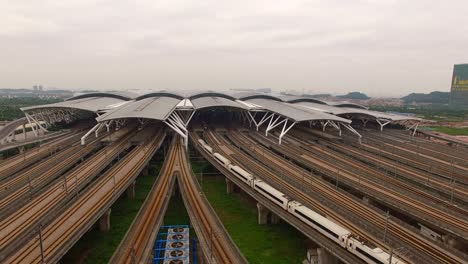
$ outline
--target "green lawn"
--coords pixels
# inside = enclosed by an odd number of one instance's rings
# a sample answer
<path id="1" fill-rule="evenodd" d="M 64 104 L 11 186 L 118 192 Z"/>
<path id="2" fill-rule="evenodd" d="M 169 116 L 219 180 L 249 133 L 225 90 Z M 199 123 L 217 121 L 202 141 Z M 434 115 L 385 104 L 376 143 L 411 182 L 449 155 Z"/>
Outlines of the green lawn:
<path id="1" fill-rule="evenodd" d="M 152 162 L 149 175 L 147 176 L 140 175 L 137 179 L 136 190 L 136 195 L 135 199 L 131 200 L 126 197 L 125 193 L 120 197 L 112 207 L 111 216 L 111 230 L 107 233 L 100 232 L 96 225 L 78 241 L 74 246 L 62 259 L 61 263 L 90 263 L 94 264 L 101 263 L 107 263 L 127 231 L 149 192 L 158 173 L 160 166 L 160 162 Z"/>
<path id="2" fill-rule="evenodd" d="M 442 127 L 430 127 L 431 130 L 443 133 L 450 135 L 455 136 L 459 135 L 468 136 L 468 128 L 460 128 Z"/>
<path id="3" fill-rule="evenodd" d="M 226 194 L 225 180 L 223 176 L 203 176 L 203 189 L 206 196 L 215 210 L 231 236 L 248 261 L 253 264 L 268 263 L 300 263 L 306 256 L 306 252 L 304 242 L 307 239 L 302 234 L 288 224 L 282 222 L 277 225 L 257 225 L 257 210 L 255 202 L 245 194 L 239 193 L 235 193 L 230 195 Z M 214 168 L 201 161 L 192 163 L 192 168 L 198 173 L 202 167 L 204 173 L 212 173 Z"/>

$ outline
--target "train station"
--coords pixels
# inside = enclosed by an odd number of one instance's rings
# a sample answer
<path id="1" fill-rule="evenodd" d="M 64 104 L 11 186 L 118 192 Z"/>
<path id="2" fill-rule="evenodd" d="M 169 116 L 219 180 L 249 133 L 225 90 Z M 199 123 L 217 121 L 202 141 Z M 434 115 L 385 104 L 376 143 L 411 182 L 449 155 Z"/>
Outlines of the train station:
<path id="1" fill-rule="evenodd" d="M 468 242 L 468 147 L 465 143 L 430 138 L 418 129 L 422 119 L 412 116 L 369 110 L 366 106 L 346 101 L 325 101 L 316 98 L 255 93 L 225 93 L 207 91 L 185 94 L 163 90 L 140 95 L 129 93 L 87 93 L 70 98 L 62 102 L 20 108 L 25 117 L 5 125 L 0 132 L 0 151 L 7 153 L 0 162 L 0 263 L 60 263 L 73 246 L 95 227 L 104 234 L 112 229 L 113 207 L 119 199 L 134 199 L 138 192 L 136 185 L 142 175 L 149 175 L 149 162 L 159 155 L 161 165 L 155 181 L 127 231 L 115 250 L 109 263 L 163 263 L 170 264 L 205 263 L 248 263 L 242 251 L 204 193 L 203 177 L 209 177 L 210 173 L 194 173 L 193 159 L 204 160 L 225 183 L 225 192 L 229 195 L 240 194 L 255 205 L 258 225 L 273 225 L 286 224 L 304 236 L 304 263 L 391 263 L 466 263 Z M 189 223 L 168 223 L 163 220 L 172 198 L 177 195 L 181 197 L 189 218 Z"/>

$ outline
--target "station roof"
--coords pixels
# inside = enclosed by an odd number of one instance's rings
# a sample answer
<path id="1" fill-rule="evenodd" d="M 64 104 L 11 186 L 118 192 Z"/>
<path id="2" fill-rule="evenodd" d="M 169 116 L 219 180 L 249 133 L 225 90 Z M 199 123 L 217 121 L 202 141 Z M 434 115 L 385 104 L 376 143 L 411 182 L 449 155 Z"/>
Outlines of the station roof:
<path id="1" fill-rule="evenodd" d="M 66 99 L 66 101 L 76 100 L 78 99 L 95 97 L 110 98 L 114 98 L 123 100 L 127 101 L 133 99 L 136 95 L 136 94 L 129 92 L 94 92 L 90 93 L 86 93 L 82 94 Z"/>
<path id="2" fill-rule="evenodd" d="M 312 109 L 308 109 L 303 107 L 299 107 L 292 104 L 267 99 L 257 98 L 247 100 L 248 103 L 252 103 L 261 107 L 269 111 L 273 112 L 297 122 L 307 121 L 322 120 L 329 120 L 336 121 L 344 123 L 351 123 L 351 121 L 325 112 Z"/>
<path id="3" fill-rule="evenodd" d="M 343 107 L 357 108 L 364 109 L 368 109 L 367 107 L 363 105 L 350 102 L 346 101 L 322 101 L 325 102 L 327 104 L 332 106 Z"/>
<path id="4" fill-rule="evenodd" d="M 22 111 L 27 111 L 41 109 L 67 108 L 88 111 L 92 112 L 96 112 L 100 109 L 110 105 L 118 104 L 119 103 L 126 102 L 126 100 L 121 99 L 113 97 L 82 97 L 80 98 L 76 98 L 72 100 L 69 100 L 62 102 L 50 104 L 25 107 L 21 108 Z"/>
<path id="5" fill-rule="evenodd" d="M 248 110 L 248 107 L 234 100 L 228 99 L 224 97 L 210 96 L 211 97 L 204 96 L 202 97 L 197 97 L 190 100 L 195 110 L 206 108 L 215 107 L 227 107 L 238 108 L 244 110 Z"/>
<path id="6" fill-rule="evenodd" d="M 151 97 L 170 97 L 182 100 L 183 99 L 186 97 L 180 94 L 167 91 L 163 90 L 160 91 L 154 92 L 141 95 L 135 98 L 137 100 L 139 100 Z"/>
<path id="7" fill-rule="evenodd" d="M 237 93 L 232 96 L 240 100 L 242 100 L 259 99 L 266 99 L 276 101 L 283 101 L 280 97 L 268 94 L 251 92 L 244 92 L 240 93 Z"/>
<path id="8" fill-rule="evenodd" d="M 125 92 L 100 92 L 83 94 L 70 98 L 66 101 L 52 104 L 20 108 L 24 111 L 43 109 L 66 108 L 83 110 L 93 112 L 108 112 L 97 119 L 100 121 L 105 120 L 127 118 L 144 118 L 164 120 L 176 109 L 183 110 L 195 110 L 216 107 L 227 107 L 245 110 L 264 109 L 278 114 L 298 122 L 308 120 L 332 120 L 349 123 L 349 120 L 342 117 L 362 115 L 377 119 L 383 119 L 392 121 L 409 120 L 421 120 L 414 117 L 380 112 L 368 110 L 365 106 L 349 102 L 333 102 L 307 97 L 284 95 L 272 95 L 263 93 L 249 92 L 236 93 L 232 95 L 224 93 L 212 91 L 197 92 L 184 95 L 163 90 L 138 96 Z"/>
<path id="9" fill-rule="evenodd" d="M 130 102 L 114 110 L 100 116 L 96 120 L 100 122 L 117 119 L 134 118 L 140 118 L 160 120 L 166 120 L 175 108 L 182 100 L 172 97 L 166 96 L 161 96 L 159 97 L 150 97 Z"/>
<path id="10" fill-rule="evenodd" d="M 414 120 L 421 120 L 418 118 L 409 116 L 392 114 L 375 111 L 360 108 L 342 107 L 327 105 L 319 104 L 311 102 L 295 102 L 294 105 L 301 106 L 305 108 L 332 114 L 340 116 L 347 115 L 362 115 L 369 116 L 376 119 L 382 119 L 391 121 Z"/>
<path id="11" fill-rule="evenodd" d="M 293 96 L 286 96 L 282 97 L 284 101 L 291 102 L 289 103 L 305 102 L 309 102 L 321 104 L 327 105 L 327 102 L 324 101 L 316 98 L 307 97 Z"/>
<path id="12" fill-rule="evenodd" d="M 185 98 L 192 100 L 199 98 L 210 97 L 215 97 L 228 99 L 234 101 L 236 98 L 232 96 L 225 93 L 221 93 L 212 91 L 205 91 L 203 92 L 198 92 L 190 94 Z"/>

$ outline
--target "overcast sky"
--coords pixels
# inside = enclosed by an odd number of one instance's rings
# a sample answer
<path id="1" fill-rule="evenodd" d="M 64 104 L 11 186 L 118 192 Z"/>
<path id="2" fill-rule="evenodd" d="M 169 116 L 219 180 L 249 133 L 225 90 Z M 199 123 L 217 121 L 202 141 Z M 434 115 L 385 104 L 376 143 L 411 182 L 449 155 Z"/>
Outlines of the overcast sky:
<path id="1" fill-rule="evenodd" d="M 282 90 L 341 93 L 358 90 L 373 95 L 400 95 L 412 92 L 449 91 L 454 63 L 468 63 L 468 0 L 308 0 L 262 0 L 234 1 L 206 0 L 199 1 L 179 0 L 162 1 L 152 0 L 122 1 L 118 0 L 0 0 L 0 88 L 32 87 L 35 83 L 50 87 L 74 89 L 186 89 L 272 88 L 277 91 Z"/>

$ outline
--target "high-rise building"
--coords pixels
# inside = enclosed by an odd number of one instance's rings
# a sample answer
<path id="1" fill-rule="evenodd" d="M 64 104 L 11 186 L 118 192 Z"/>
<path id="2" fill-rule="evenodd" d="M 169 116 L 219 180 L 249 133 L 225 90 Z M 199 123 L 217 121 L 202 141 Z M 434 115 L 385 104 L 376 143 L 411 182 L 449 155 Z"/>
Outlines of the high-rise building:
<path id="1" fill-rule="evenodd" d="M 451 89 L 450 98 L 450 104 L 453 106 L 465 107 L 468 108 L 468 64 L 455 64 L 454 67 Z"/>

